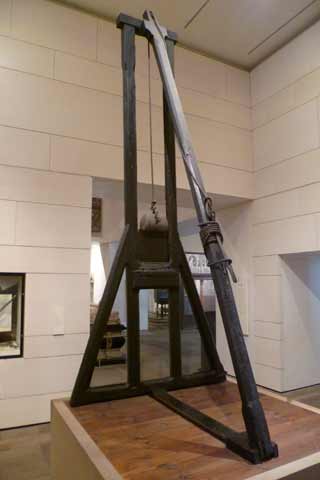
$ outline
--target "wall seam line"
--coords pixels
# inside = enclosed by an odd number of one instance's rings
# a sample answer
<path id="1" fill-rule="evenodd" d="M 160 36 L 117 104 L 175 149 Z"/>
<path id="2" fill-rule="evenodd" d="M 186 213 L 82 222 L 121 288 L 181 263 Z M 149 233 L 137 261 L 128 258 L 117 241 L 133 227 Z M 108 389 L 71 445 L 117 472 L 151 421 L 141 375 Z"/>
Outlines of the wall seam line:
<path id="1" fill-rule="evenodd" d="M 255 170 L 254 173 L 256 174 L 267 169 L 281 164 L 285 162 L 299 157 L 315 151 L 319 150 L 319 147 L 317 147 L 299 153 L 285 158 L 278 161 Z"/>
<path id="2" fill-rule="evenodd" d="M 282 113 L 281 114 L 271 118 L 271 119 L 257 126 L 252 129 L 254 132 L 259 129 L 265 127 L 275 121 L 276 121 L 292 112 L 306 105 L 307 104 L 317 100 L 320 94 L 320 87 L 319 89 L 319 93 L 316 95 L 305 101 L 304 102 L 295 104 L 295 106 L 286 110 Z"/>

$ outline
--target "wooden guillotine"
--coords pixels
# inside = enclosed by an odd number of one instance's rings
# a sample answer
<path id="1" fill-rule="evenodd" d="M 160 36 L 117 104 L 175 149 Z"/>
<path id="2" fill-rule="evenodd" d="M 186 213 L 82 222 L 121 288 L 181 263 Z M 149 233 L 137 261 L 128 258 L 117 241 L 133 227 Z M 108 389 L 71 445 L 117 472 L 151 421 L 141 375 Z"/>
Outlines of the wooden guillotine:
<path id="1" fill-rule="evenodd" d="M 173 74 L 174 48 L 177 39 L 175 34 L 160 26 L 152 12 L 146 11 L 142 20 L 119 14 L 117 25 L 122 31 L 123 107 L 124 129 L 124 176 L 125 226 L 83 358 L 71 398 L 71 405 L 76 406 L 143 395 L 149 395 L 226 444 L 228 448 L 254 463 L 265 461 L 278 455 L 277 445 L 271 441 L 263 409 L 260 402 L 241 327 L 230 281 L 235 278 L 230 259 L 226 257 L 222 247 L 223 238 L 219 225 L 216 220 L 211 198 L 206 193 L 198 166 Z M 222 382 L 227 379 L 218 355 L 210 326 L 202 307 L 178 234 L 177 219 L 175 137 L 180 148 L 187 174 L 199 224 L 202 243 L 210 268 L 229 347 L 242 403 L 242 411 L 246 432 L 237 432 L 174 397 L 169 391 L 185 388 Z M 136 101 L 135 92 L 135 35 L 146 37 L 153 47 L 163 85 L 163 108 L 165 159 L 165 184 L 167 229 L 148 231 L 138 228 L 137 179 Z M 141 381 L 140 370 L 139 306 L 139 290 L 155 288 L 169 289 L 170 374 L 168 378 L 146 381 Z M 91 387 L 90 384 L 101 340 L 124 270 L 126 274 L 127 320 L 127 362 L 128 376 L 126 384 Z M 179 288 L 182 281 L 184 285 L 200 334 L 208 365 L 207 370 L 188 375 L 182 374 Z"/>

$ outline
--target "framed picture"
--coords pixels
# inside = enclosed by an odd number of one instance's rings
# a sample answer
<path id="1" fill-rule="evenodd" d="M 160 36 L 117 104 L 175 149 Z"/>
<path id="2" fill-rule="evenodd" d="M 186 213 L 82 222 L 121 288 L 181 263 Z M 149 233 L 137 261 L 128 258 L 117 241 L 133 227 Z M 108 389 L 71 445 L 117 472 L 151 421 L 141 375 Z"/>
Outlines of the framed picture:
<path id="1" fill-rule="evenodd" d="M 19 357 L 23 355 L 23 330 L 24 308 L 24 297 L 25 275 L 26 274 L 0 273 L 0 359 L 2 358 Z"/>
<path id="2" fill-rule="evenodd" d="M 97 197 L 93 197 L 95 198 L 92 198 L 92 213 L 91 232 L 94 234 L 101 234 L 102 232 L 102 198 Z"/>

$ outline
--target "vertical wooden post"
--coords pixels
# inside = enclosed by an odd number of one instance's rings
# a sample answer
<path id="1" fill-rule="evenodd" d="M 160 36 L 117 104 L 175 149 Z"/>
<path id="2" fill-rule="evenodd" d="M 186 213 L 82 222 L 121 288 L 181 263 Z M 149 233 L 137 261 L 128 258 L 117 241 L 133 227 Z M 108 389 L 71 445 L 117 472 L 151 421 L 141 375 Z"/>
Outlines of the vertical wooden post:
<path id="1" fill-rule="evenodd" d="M 165 156 L 165 182 L 166 204 L 166 212 L 169 230 L 168 234 L 170 261 L 173 268 L 178 268 L 178 256 L 177 247 L 178 241 L 177 218 L 176 172 L 175 139 L 174 130 L 172 122 L 164 92 L 163 93 L 163 110 L 164 132 Z M 181 320 L 179 304 L 179 293 L 178 289 L 169 289 L 169 325 L 170 347 L 170 375 L 173 377 L 180 377 L 182 373 L 181 340 Z M 174 48 L 175 42 L 167 37 L 166 45 L 172 69 L 174 68 Z"/>
<path id="2" fill-rule="evenodd" d="M 140 384 L 140 352 L 139 317 L 139 291 L 132 288 L 132 272 L 137 264 L 137 257 L 136 253 L 137 243 L 137 156 L 136 122 L 135 68 L 135 30 L 134 26 L 124 24 L 122 30 L 122 58 L 123 80 L 123 117 L 124 139 L 124 176 L 125 222 L 129 226 L 129 254 L 126 272 L 127 323 L 127 351 L 128 373 L 128 385 L 133 386 Z"/>

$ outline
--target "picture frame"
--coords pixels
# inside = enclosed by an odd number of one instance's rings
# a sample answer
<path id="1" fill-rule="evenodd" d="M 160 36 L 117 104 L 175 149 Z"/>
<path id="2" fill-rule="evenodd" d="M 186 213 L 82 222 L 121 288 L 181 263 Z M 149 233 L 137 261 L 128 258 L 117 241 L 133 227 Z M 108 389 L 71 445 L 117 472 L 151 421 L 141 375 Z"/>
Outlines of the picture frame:
<path id="1" fill-rule="evenodd" d="M 91 233 L 96 235 L 102 233 L 102 198 L 98 197 L 93 197 L 92 200 L 92 204 L 91 225 Z"/>

